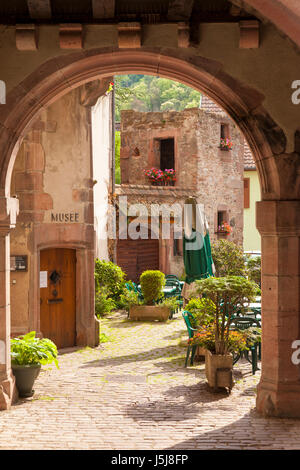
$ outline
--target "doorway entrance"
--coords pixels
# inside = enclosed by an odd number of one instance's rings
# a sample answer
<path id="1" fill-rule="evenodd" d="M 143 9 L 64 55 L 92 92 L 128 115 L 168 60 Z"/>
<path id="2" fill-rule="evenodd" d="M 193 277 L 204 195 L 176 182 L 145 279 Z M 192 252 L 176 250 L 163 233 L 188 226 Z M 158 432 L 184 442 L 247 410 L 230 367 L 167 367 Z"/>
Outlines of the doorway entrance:
<path id="1" fill-rule="evenodd" d="M 119 239 L 117 243 L 117 263 L 127 275 L 127 279 L 138 283 L 141 274 L 146 270 L 159 270 L 159 239 L 148 239 L 139 239 L 135 240 L 129 239 Z"/>
<path id="2" fill-rule="evenodd" d="M 43 336 L 52 340 L 56 345 L 58 349 L 75 346 L 76 342 L 76 251 L 72 249 L 58 248 L 44 249 L 40 253 L 40 325 Z"/>

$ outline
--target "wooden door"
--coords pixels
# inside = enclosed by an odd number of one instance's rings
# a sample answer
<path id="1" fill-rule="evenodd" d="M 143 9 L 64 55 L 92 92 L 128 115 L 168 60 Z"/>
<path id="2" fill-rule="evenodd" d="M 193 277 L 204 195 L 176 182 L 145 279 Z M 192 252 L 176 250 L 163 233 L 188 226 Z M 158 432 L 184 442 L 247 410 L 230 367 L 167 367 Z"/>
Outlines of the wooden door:
<path id="1" fill-rule="evenodd" d="M 117 263 L 127 275 L 127 279 L 138 283 L 141 273 L 146 270 L 159 270 L 159 240 L 150 238 L 145 240 L 143 239 L 134 240 L 130 239 L 122 240 L 118 240 L 117 245 Z"/>
<path id="2" fill-rule="evenodd" d="M 58 348 L 73 347 L 76 343 L 76 251 L 71 249 L 54 249 L 41 250 L 40 257 L 40 323 L 43 336 L 52 340 Z"/>

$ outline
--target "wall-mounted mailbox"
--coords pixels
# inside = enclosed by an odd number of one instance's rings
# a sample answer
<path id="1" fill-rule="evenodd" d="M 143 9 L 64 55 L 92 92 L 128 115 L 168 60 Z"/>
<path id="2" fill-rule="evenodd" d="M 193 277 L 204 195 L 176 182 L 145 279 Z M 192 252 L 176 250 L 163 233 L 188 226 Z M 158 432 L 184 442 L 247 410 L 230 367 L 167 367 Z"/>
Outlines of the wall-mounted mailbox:
<path id="1" fill-rule="evenodd" d="M 10 270 L 13 271 L 22 271 L 24 272 L 28 270 L 28 256 L 26 255 L 12 255 L 10 258 Z"/>

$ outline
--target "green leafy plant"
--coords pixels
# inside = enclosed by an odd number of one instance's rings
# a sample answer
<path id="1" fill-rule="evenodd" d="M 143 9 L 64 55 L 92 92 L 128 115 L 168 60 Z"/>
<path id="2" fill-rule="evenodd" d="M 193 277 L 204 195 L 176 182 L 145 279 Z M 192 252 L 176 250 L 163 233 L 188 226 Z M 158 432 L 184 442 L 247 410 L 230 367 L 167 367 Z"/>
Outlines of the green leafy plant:
<path id="1" fill-rule="evenodd" d="M 44 365 L 54 363 L 58 368 L 57 354 L 58 356 L 57 347 L 50 339 L 44 338 L 41 339 L 36 337 L 36 331 L 32 331 L 23 336 L 11 339 L 11 361 L 13 365 Z"/>
<path id="2" fill-rule="evenodd" d="M 103 287 L 102 287 L 96 292 L 95 297 L 95 314 L 97 318 L 99 318 L 104 315 L 108 313 L 109 313 L 116 308 L 116 304 L 114 300 L 113 299 L 108 297 L 108 295 L 107 288 Z"/>
<path id="3" fill-rule="evenodd" d="M 108 336 L 104 333 L 100 333 L 99 338 L 99 342 L 102 343 L 109 342 L 110 340 Z"/>
<path id="4" fill-rule="evenodd" d="M 142 292 L 144 299 L 144 303 L 147 305 L 153 305 L 155 302 L 163 297 L 163 287 L 165 284 L 165 274 L 158 270 L 147 270 L 142 273 L 140 277 L 140 283 Z"/>
<path id="5" fill-rule="evenodd" d="M 216 270 L 216 277 L 233 276 L 246 276 L 246 269 L 243 250 L 238 246 L 235 243 L 222 239 L 212 244 L 211 250 L 212 256 Z"/>
<path id="6" fill-rule="evenodd" d="M 112 262 L 103 260 L 96 259 L 95 264 L 95 279 L 96 291 L 100 291 L 100 288 L 105 288 L 108 296 L 116 301 L 123 291 L 125 283 L 125 274 L 120 267 Z"/>
<path id="7" fill-rule="evenodd" d="M 139 300 L 139 295 L 138 293 L 133 291 L 134 290 L 130 291 L 128 289 L 124 289 L 124 291 L 120 296 L 120 303 L 124 309 L 128 312 L 131 306 L 135 305 L 139 305 L 143 303 Z"/>
<path id="8" fill-rule="evenodd" d="M 246 310 L 244 304 L 252 301 L 255 297 L 257 287 L 255 283 L 240 276 L 228 276 L 217 278 L 212 277 L 196 281 L 198 293 L 206 298 L 211 300 L 216 306 L 214 324 L 214 331 L 215 353 L 222 355 L 228 353 L 230 341 L 230 325 L 232 316 L 238 312 L 242 313 Z"/>
<path id="9" fill-rule="evenodd" d="M 202 326 L 208 325 L 214 321 L 215 315 L 216 306 L 210 299 L 202 298 L 193 298 L 186 304 L 185 309 L 192 314 L 191 323 L 192 328 L 198 328 Z"/>
<path id="10" fill-rule="evenodd" d="M 169 297 L 162 300 L 162 301 L 156 304 L 159 307 L 166 307 L 170 309 L 171 311 L 175 312 L 177 309 L 179 305 L 179 302 L 177 298 L 175 297 Z"/>
<path id="11" fill-rule="evenodd" d="M 216 331 L 215 324 L 211 324 L 210 326 L 200 328 L 198 332 L 194 334 L 194 336 L 188 340 L 190 346 L 196 345 L 204 348 L 208 350 L 214 354 L 218 354 L 216 347 Z M 226 353 L 232 353 L 248 349 L 247 342 L 247 336 L 246 331 L 229 331 L 226 340 Z"/>
<path id="12" fill-rule="evenodd" d="M 261 258 L 259 257 L 250 257 L 247 262 L 247 269 L 248 279 L 254 282 L 260 287 L 261 285 Z"/>
<path id="13" fill-rule="evenodd" d="M 261 328 L 257 327 L 250 327 L 246 329 L 245 328 L 244 333 L 247 341 L 247 345 L 250 346 L 255 344 L 256 343 L 261 343 Z"/>

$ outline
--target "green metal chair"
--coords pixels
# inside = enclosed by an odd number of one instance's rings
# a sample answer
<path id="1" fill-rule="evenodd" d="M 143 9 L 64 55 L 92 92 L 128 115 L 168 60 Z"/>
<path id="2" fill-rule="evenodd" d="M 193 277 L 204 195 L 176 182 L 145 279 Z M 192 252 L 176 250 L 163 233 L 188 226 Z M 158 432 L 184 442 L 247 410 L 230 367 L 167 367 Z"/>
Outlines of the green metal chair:
<path id="1" fill-rule="evenodd" d="M 197 331 L 196 329 L 192 328 L 190 321 L 191 316 L 192 317 L 191 313 L 187 311 L 183 311 L 182 314 L 184 320 L 187 328 L 189 339 L 193 337 L 195 332 Z M 193 365 L 194 357 L 196 352 L 197 346 L 190 346 L 188 343 L 187 350 L 185 363 L 185 367 L 187 367 L 190 354 L 191 352 L 191 358 L 190 363 L 191 367 Z"/>
<path id="2" fill-rule="evenodd" d="M 132 281 L 129 283 L 130 282 L 125 283 L 125 286 L 127 290 L 132 291 L 138 294 L 138 296 L 139 300 L 143 300 L 143 295 L 140 288 L 137 285 L 137 284 Z"/>
<path id="3" fill-rule="evenodd" d="M 234 356 L 233 363 L 235 364 L 240 358 L 244 356 L 252 365 L 252 374 L 254 375 L 257 370 L 259 370 L 257 363 L 260 358 L 261 354 L 260 349 L 261 345 L 260 342 L 256 342 L 248 346 L 251 352 L 251 360 L 249 357 L 249 350 L 239 352 Z M 254 326 L 261 328 L 260 320 L 250 317 L 237 316 L 232 318 L 230 325 L 230 328 L 237 330 L 243 331 Z"/>

